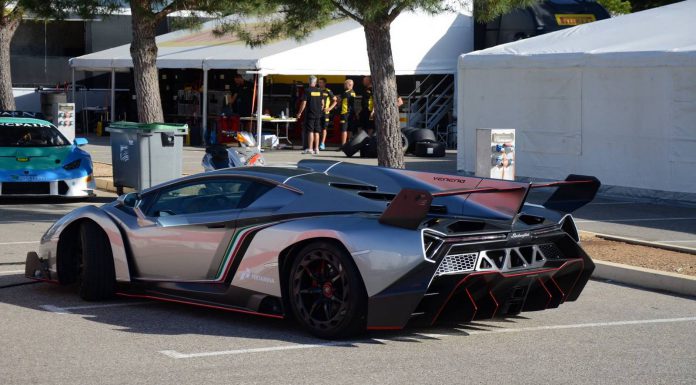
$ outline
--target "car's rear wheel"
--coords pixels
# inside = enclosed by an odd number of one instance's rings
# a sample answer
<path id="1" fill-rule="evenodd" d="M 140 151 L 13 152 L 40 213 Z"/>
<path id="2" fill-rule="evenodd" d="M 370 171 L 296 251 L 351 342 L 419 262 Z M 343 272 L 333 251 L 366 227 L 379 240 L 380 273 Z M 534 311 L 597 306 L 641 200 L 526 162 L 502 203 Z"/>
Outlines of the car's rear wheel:
<path id="1" fill-rule="evenodd" d="M 318 337 L 332 339 L 349 337 L 365 331 L 366 303 L 367 303 L 365 290 L 357 269 L 347 252 L 329 242 L 315 242 L 304 247 L 293 261 L 288 279 L 291 308 L 296 319 L 307 330 Z"/>
<path id="2" fill-rule="evenodd" d="M 82 255 L 80 269 L 80 281 L 79 294 L 84 300 L 93 301 L 108 299 L 114 296 L 116 287 L 114 263 L 109 239 L 102 229 L 96 223 L 90 222 L 83 222 L 80 228 L 80 238 Z"/>

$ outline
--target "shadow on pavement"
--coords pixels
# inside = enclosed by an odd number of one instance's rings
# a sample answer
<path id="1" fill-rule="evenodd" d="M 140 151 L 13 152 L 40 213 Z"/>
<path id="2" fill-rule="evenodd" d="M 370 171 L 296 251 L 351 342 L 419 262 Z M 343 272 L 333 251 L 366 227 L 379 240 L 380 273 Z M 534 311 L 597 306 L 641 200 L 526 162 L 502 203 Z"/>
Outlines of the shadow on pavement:
<path id="1" fill-rule="evenodd" d="M 41 305 L 50 305 L 66 310 L 87 320 L 115 327 L 121 332 L 152 335 L 192 335 L 230 337 L 235 337 L 303 344 L 318 344 L 332 342 L 314 337 L 303 331 L 294 321 L 273 319 L 244 314 L 177 304 L 153 301 L 134 301 L 118 299 L 104 302 L 87 302 L 79 300 L 75 286 L 61 286 L 45 283 L 0 289 L 0 302 L 33 310 L 39 312 L 49 312 Z M 506 319 L 496 319 L 491 322 L 473 322 L 468 324 L 446 325 L 430 328 L 412 328 L 399 331 L 374 331 L 360 337 L 345 341 L 345 345 L 338 340 L 338 346 L 351 347 L 356 343 L 381 344 L 385 341 L 419 342 L 439 339 L 438 336 L 466 336 L 468 331 L 492 330 L 506 326 L 494 324 L 500 322 L 513 323 L 525 317 L 515 317 Z M 0 284 L 21 282 L 24 278 L 19 274 L 15 276 L 0 276 Z M 57 317 L 65 316 L 56 312 Z"/>

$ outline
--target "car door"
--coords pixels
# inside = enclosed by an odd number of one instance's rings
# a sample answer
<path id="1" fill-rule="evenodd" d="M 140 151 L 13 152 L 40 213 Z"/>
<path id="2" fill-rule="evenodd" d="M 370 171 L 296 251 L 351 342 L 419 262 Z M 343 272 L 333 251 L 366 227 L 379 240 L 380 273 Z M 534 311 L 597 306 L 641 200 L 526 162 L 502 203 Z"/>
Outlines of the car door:
<path id="1" fill-rule="evenodd" d="M 237 217 L 248 199 L 248 194 L 255 194 L 260 188 L 259 182 L 243 178 L 205 178 L 165 187 L 144 202 L 142 209 L 147 221 L 140 221 L 137 229 L 130 230 L 129 239 L 138 278 L 145 280 L 159 280 L 183 282 L 190 281 L 215 281 L 222 277 L 227 248 L 235 231 Z"/>

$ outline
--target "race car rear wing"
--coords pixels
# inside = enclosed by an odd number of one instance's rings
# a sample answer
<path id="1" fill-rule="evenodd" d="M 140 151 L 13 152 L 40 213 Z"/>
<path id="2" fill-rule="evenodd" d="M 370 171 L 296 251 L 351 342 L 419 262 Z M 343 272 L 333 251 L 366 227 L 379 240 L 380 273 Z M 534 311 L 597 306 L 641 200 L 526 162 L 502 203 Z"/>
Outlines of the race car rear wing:
<path id="1" fill-rule="evenodd" d="M 505 208 L 516 214 L 521 211 L 530 191 L 537 188 L 557 187 L 556 191 L 547 199 L 543 206 L 549 209 L 565 213 L 573 212 L 593 200 L 601 184 L 597 178 L 590 176 L 575 175 L 571 174 L 563 181 L 543 183 L 520 183 L 515 185 L 505 182 L 505 187 L 485 187 L 470 189 L 456 189 L 433 192 L 416 189 L 402 189 L 392 200 L 379 219 L 380 223 L 410 229 L 417 229 L 429 213 L 434 198 L 475 194 L 507 194 L 506 199 L 495 199 L 495 209 Z"/>

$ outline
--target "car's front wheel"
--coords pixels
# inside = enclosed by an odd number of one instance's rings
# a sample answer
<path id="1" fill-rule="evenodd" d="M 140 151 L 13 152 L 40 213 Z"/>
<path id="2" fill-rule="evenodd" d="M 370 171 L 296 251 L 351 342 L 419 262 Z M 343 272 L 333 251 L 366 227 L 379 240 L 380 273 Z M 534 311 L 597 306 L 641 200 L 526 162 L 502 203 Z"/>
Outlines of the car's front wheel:
<path id="1" fill-rule="evenodd" d="M 79 293 L 82 298 L 89 301 L 94 301 L 108 299 L 114 296 L 116 287 L 114 263 L 109 239 L 102 229 L 96 223 L 90 222 L 83 222 L 80 228 L 80 239 L 82 252 L 80 268 L 80 280 Z"/>
<path id="2" fill-rule="evenodd" d="M 311 333 L 319 337 L 331 339 L 348 337 L 361 333 L 365 330 L 366 308 L 367 298 L 363 284 L 358 271 L 347 252 L 330 242 L 315 242 L 304 247 L 293 261 L 288 281 L 289 287 L 290 303 L 293 313 L 300 324 Z"/>

